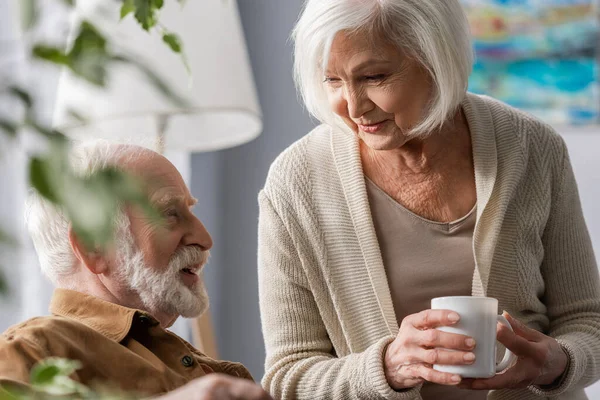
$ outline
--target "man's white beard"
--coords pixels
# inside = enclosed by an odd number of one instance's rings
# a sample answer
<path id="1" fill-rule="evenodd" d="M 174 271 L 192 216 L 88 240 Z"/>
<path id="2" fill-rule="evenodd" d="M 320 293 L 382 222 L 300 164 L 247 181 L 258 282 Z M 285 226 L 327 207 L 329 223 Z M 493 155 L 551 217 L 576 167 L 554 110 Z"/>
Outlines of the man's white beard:
<path id="1" fill-rule="evenodd" d="M 198 281 L 193 289 L 185 285 L 181 278 L 181 270 L 197 264 L 204 266 L 208 260 L 209 252 L 203 251 L 196 246 L 179 248 L 170 260 L 167 268 L 162 272 L 155 271 L 150 266 L 146 265 L 142 251 L 136 245 L 128 223 L 126 228 L 117 234 L 118 243 L 117 254 L 119 269 L 118 276 L 123 280 L 123 284 L 131 291 L 138 295 L 144 309 L 152 315 L 164 314 L 169 315 L 178 315 L 188 318 L 197 317 L 207 310 L 209 303 L 208 295 L 202 277 Z"/>

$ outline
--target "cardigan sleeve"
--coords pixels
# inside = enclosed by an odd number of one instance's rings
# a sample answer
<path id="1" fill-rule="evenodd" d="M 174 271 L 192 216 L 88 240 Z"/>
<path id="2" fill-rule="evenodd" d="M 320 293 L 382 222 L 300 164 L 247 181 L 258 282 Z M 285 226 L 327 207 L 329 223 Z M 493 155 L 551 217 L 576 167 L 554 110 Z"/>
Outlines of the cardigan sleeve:
<path id="1" fill-rule="evenodd" d="M 261 384 L 276 399 L 314 400 L 319 399 L 388 399 L 421 400 L 418 388 L 397 392 L 388 385 L 383 369 L 383 354 L 386 347 L 395 338 L 391 337 L 383 338 L 369 347 L 366 351 L 337 358 L 302 266 L 302 250 L 293 240 L 281 217 L 277 212 L 271 199 L 262 191 L 259 196 L 259 239 L 258 256 L 260 309 L 267 356 L 265 368 L 266 372 Z"/>
<path id="2" fill-rule="evenodd" d="M 550 397 L 559 395 L 565 392 L 584 388 L 600 378 L 600 284 L 598 271 L 590 237 L 585 223 L 574 175 L 565 144 L 561 140 L 562 150 L 562 166 L 553 193 L 550 214 L 542 238 L 544 250 L 544 257 L 541 268 L 545 284 L 544 301 L 550 321 L 549 335 L 558 341 L 569 356 L 569 366 L 555 387 L 545 388 L 531 386 L 530 390 L 539 395 Z"/>

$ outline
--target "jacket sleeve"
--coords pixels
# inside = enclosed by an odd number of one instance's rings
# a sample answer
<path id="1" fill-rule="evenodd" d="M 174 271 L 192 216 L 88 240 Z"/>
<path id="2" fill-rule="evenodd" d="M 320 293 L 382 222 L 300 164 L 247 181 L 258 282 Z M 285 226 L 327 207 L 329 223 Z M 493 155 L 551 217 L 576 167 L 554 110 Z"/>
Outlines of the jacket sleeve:
<path id="1" fill-rule="evenodd" d="M 33 343 L 22 338 L 12 338 L 0 337 L 0 387 L 11 387 L 29 384 L 30 378 L 30 372 L 34 365 L 45 358 L 43 351 Z"/>
<path id="2" fill-rule="evenodd" d="M 569 356 L 568 368 L 556 384 L 547 388 L 531 386 L 530 390 L 539 395 L 550 397 L 572 390 L 584 388 L 600 378 L 600 280 L 591 241 L 584 219 L 574 175 L 564 142 L 561 141 L 563 158 L 552 198 L 552 204 L 549 218 L 542 239 L 545 253 L 541 269 L 546 287 L 544 301 L 550 321 L 550 327 L 548 335 L 557 339 Z"/>
<path id="3" fill-rule="evenodd" d="M 305 252 L 294 243 L 284 220 L 290 221 L 289 215 L 283 220 L 277 212 L 272 201 L 263 190 L 258 197 L 260 206 L 258 260 L 260 309 L 267 356 L 266 361 L 266 372 L 261 384 L 277 399 L 315 400 L 320 399 L 396 399 L 421 400 L 418 388 L 396 393 L 388 384 L 383 371 L 383 355 L 386 347 L 394 337 L 383 338 L 363 352 L 337 358 L 302 266 L 306 261 Z"/>

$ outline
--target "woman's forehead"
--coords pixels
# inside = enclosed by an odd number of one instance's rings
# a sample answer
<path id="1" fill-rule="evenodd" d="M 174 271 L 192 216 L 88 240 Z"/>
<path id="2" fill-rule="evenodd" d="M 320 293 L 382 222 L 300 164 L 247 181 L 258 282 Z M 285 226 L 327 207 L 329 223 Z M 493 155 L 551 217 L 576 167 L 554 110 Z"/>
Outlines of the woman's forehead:
<path id="1" fill-rule="evenodd" d="M 396 62 L 402 57 L 402 53 L 394 46 L 384 41 L 377 43 L 370 39 L 358 35 L 341 32 L 334 37 L 327 55 L 327 63 L 324 68 L 330 68 L 334 67 L 338 64 L 343 64 L 349 66 L 353 69 L 363 68 L 365 63 L 370 65 L 391 63 Z"/>

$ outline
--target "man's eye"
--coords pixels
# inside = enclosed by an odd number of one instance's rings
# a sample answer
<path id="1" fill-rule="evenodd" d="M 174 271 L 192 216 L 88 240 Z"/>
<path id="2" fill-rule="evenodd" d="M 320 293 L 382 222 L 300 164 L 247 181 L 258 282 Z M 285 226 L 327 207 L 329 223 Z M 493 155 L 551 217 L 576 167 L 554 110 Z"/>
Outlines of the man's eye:
<path id="1" fill-rule="evenodd" d="M 178 218 L 179 216 L 179 212 L 175 209 L 169 209 L 164 212 L 164 216 L 170 218 Z"/>

